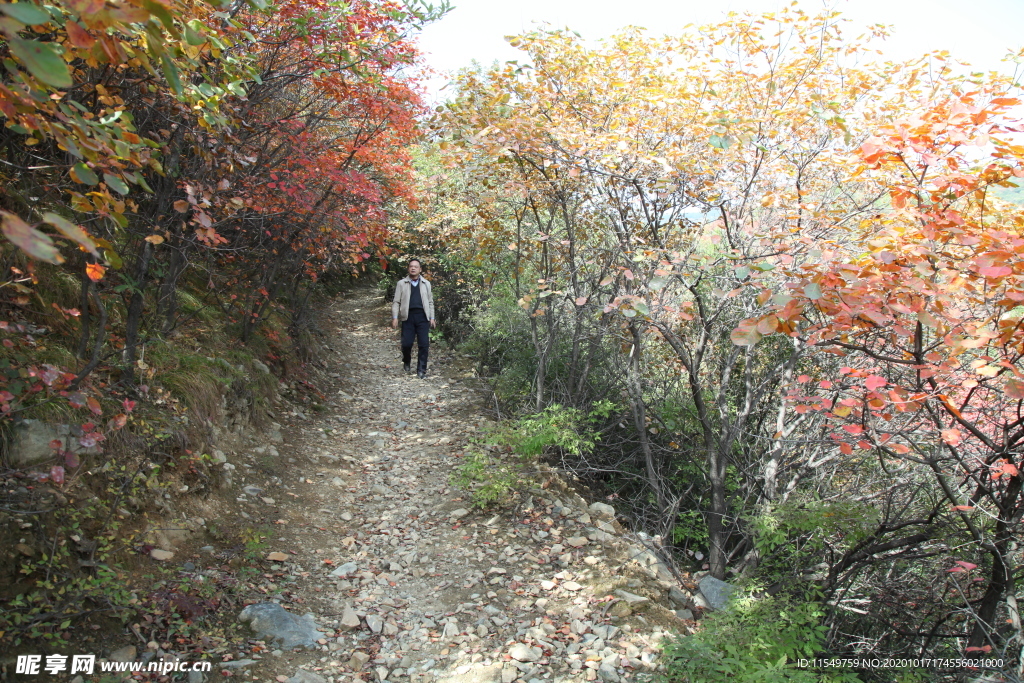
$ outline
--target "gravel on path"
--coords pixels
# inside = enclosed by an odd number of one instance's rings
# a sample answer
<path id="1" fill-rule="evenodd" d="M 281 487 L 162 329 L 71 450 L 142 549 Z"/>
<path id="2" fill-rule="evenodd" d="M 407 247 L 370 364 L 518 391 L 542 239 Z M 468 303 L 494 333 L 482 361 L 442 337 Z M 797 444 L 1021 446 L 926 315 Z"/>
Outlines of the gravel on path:
<path id="1" fill-rule="evenodd" d="M 283 523 L 269 550 L 287 553 L 288 559 L 272 566 L 287 579 L 295 613 L 311 612 L 324 635 L 314 650 L 280 651 L 269 645 L 260 665 L 247 668 L 246 677 L 289 682 L 300 671 L 295 683 L 355 681 L 473 682 L 608 681 L 650 680 L 657 664 L 659 640 L 667 634 L 664 619 L 638 613 L 647 603 L 616 598 L 614 588 L 642 589 L 648 584 L 626 578 L 612 548 L 616 524 L 607 520 L 608 505 L 594 507 L 594 516 L 579 497 L 535 488 L 513 508 L 483 512 L 473 508 L 469 493 L 452 485 L 452 476 L 472 438 L 489 424 L 483 410 L 488 396 L 474 380 L 467 361 L 435 348 L 426 380 L 402 373 L 396 334 L 387 325 L 389 307 L 375 290 L 361 290 L 336 303 L 326 315 L 335 327 L 326 373 L 331 385 L 327 412 L 307 415 L 297 407 L 285 421 L 280 457 L 290 462 L 277 490 L 265 492 Z"/>

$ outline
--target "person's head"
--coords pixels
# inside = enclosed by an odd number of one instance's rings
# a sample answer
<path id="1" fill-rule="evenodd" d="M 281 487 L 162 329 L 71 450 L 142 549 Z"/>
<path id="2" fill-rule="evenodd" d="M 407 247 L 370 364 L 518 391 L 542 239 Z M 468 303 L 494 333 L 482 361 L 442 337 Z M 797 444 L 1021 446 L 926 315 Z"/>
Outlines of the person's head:
<path id="1" fill-rule="evenodd" d="M 408 275 L 413 279 L 418 279 L 418 278 L 422 270 L 421 262 L 418 259 L 414 258 L 409 261 L 408 266 Z"/>

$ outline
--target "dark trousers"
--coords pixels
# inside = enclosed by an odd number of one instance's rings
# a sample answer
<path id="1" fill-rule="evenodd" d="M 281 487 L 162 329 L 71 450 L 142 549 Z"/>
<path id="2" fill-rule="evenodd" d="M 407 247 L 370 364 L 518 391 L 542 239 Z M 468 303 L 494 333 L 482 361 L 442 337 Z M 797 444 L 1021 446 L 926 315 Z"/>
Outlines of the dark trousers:
<path id="1" fill-rule="evenodd" d="M 407 365 L 411 363 L 411 352 L 414 339 L 418 339 L 418 355 L 417 372 L 426 373 L 429 349 L 429 334 L 430 324 L 423 309 L 410 309 L 408 318 L 402 322 L 402 334 L 401 343 L 403 363 Z"/>

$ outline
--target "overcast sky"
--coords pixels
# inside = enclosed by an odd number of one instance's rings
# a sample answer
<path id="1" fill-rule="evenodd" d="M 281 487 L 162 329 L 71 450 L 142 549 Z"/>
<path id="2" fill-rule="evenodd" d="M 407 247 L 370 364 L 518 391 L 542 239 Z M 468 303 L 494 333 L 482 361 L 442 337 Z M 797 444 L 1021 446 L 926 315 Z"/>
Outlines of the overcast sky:
<path id="1" fill-rule="evenodd" d="M 522 58 L 522 53 L 508 45 L 503 36 L 530 30 L 539 22 L 571 28 L 589 40 L 604 37 L 627 25 L 641 26 L 659 34 L 680 32 L 686 24 L 716 22 L 728 11 L 775 11 L 789 3 L 773 0 L 452 0 L 455 7 L 446 17 L 425 29 L 419 42 L 429 65 L 442 73 L 469 66 L 474 59 L 483 64 Z M 875 23 L 891 24 L 894 33 L 881 47 L 892 59 L 901 59 L 942 48 L 982 69 L 1012 70 L 1012 66 L 1000 65 L 1000 61 L 1010 49 L 1024 46 L 1024 0 L 836 0 L 827 4 L 853 20 L 852 30 Z M 444 76 L 433 79 L 428 85 L 432 97 L 444 99 Z M 813 12 L 825 6 L 820 0 L 800 2 L 804 11 Z M 847 29 L 852 37 L 861 32 Z"/>

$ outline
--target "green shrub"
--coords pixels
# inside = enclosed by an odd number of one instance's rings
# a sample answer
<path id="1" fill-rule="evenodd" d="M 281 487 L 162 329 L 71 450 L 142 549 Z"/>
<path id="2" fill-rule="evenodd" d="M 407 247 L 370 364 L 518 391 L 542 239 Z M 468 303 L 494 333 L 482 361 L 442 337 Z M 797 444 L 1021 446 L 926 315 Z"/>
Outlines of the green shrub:
<path id="1" fill-rule="evenodd" d="M 767 598 L 737 598 L 728 609 L 713 613 L 701 622 L 701 629 L 693 635 L 678 637 L 665 646 L 666 671 L 662 680 L 673 683 L 720 683 L 725 680 L 740 683 L 825 683 L 853 682 L 861 679 L 849 672 L 821 672 L 798 667 L 799 659 L 813 659 L 823 648 L 828 628 L 821 623 L 825 612 L 815 601 L 797 601 L 778 596 Z"/>
<path id="2" fill-rule="evenodd" d="M 473 505 L 483 508 L 503 503 L 515 489 L 517 483 L 523 480 L 523 470 L 534 463 L 549 447 L 557 447 L 578 456 L 591 451 L 599 437 L 588 429 L 595 418 L 606 415 L 614 407 L 609 401 L 603 401 L 588 415 L 576 409 L 553 405 L 541 412 L 503 423 L 480 440 L 485 445 L 514 453 L 518 458 L 503 458 L 481 450 L 467 451 L 457 471 L 455 483 L 461 487 L 473 490 Z"/>
<path id="3" fill-rule="evenodd" d="M 501 460 L 481 451 L 467 451 L 458 468 L 455 483 L 460 487 L 472 490 L 472 499 L 474 507 L 485 508 L 504 503 L 512 493 L 519 478 L 518 469 L 514 464 Z"/>
<path id="4" fill-rule="evenodd" d="M 600 401 L 589 415 L 581 410 L 554 404 L 540 412 L 509 421 L 491 433 L 485 441 L 489 444 L 508 447 L 521 456 L 528 458 L 540 457 L 548 447 L 556 447 L 575 456 L 583 455 L 592 451 L 599 436 L 590 430 L 591 424 L 596 417 L 606 417 L 614 407 L 609 401 Z"/>

